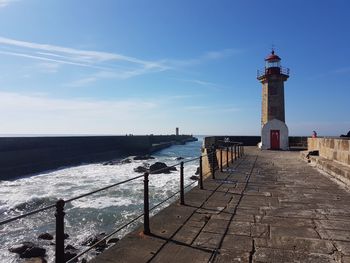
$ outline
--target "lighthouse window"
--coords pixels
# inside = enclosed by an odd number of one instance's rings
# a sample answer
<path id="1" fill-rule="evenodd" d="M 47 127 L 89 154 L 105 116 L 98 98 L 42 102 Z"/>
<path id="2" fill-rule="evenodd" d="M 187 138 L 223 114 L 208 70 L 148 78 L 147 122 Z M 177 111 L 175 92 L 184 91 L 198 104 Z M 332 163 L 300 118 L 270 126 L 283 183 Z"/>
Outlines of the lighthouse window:
<path id="1" fill-rule="evenodd" d="M 267 68 L 276 67 L 280 67 L 280 62 L 278 61 L 274 61 L 276 62 L 267 62 L 266 65 Z"/>

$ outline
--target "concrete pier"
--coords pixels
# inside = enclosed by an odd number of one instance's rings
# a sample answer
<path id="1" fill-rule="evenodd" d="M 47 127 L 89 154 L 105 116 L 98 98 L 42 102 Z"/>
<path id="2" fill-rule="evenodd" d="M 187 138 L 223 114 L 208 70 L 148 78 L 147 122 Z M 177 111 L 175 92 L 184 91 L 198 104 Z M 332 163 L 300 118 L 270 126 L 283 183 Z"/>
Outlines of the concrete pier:
<path id="1" fill-rule="evenodd" d="M 150 227 L 152 234 L 148 236 L 143 235 L 141 227 L 125 237 L 116 244 L 91 261 L 92 263 L 109 262 L 246 262 L 350 262 L 350 192 L 337 184 L 326 175 L 322 174 L 298 158 L 299 152 L 265 151 L 260 152 L 254 147 L 246 147 L 244 157 L 236 161 L 227 169 L 222 172 L 217 172 L 215 181 L 209 178 L 204 182 L 204 191 L 196 187 L 185 195 L 185 205 L 174 204 L 165 209 L 152 218 Z"/>

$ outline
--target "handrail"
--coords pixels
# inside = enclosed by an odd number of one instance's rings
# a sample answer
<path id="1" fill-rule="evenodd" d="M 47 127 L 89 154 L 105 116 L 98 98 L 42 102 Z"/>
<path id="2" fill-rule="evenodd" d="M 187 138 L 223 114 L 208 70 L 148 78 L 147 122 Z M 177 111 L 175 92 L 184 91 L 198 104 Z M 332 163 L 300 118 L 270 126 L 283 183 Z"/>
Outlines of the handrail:
<path id="1" fill-rule="evenodd" d="M 83 251 L 77 255 L 66 262 L 67 263 L 71 263 L 76 261 L 80 257 L 99 245 L 100 244 L 107 240 L 107 239 L 115 234 L 124 228 L 138 220 L 145 214 L 143 213 L 142 213 L 127 223 L 117 229 L 113 231 L 109 234 L 102 238 L 102 239 L 95 243 L 87 249 Z M 179 191 L 177 191 L 170 196 L 159 203 L 150 208 L 149 211 L 151 211 L 155 209 L 168 201 L 173 198 L 178 194 L 181 192 Z M 193 184 L 197 182 L 195 181 L 185 186 L 185 189 L 193 185 Z"/>
<path id="2" fill-rule="evenodd" d="M 45 211 L 52 208 L 56 207 L 56 204 L 52 204 L 54 205 L 50 205 L 40 209 L 34 210 L 25 214 L 18 216 L 12 218 L 6 219 L 0 222 L 0 225 L 6 224 L 17 220 L 31 215 L 36 214 L 40 212 Z"/>
<path id="3" fill-rule="evenodd" d="M 126 183 L 130 181 L 135 180 L 139 178 L 143 177 L 143 175 L 140 175 L 114 184 L 101 188 L 98 189 L 85 194 L 79 195 L 81 196 L 74 197 L 64 201 L 66 203 L 71 202 L 78 199 L 94 194 L 101 191 L 106 190 L 113 187 Z M 0 225 L 6 224 L 14 221 L 31 215 L 36 214 L 43 211 L 56 207 L 56 204 L 51 204 L 53 205 L 50 205 L 40 209 L 34 210 L 25 214 L 11 218 L 5 220 L 0 222 Z"/>
<path id="4" fill-rule="evenodd" d="M 169 168 L 180 165 L 180 190 L 174 193 L 151 208 L 148 207 L 149 200 L 148 193 L 148 177 L 150 173 L 146 172 L 145 174 L 133 177 L 126 180 L 109 185 L 81 195 L 70 198 L 66 200 L 59 199 L 56 203 L 36 210 L 34 210 L 22 215 L 6 219 L 0 222 L 0 226 L 25 217 L 45 211 L 56 207 L 56 211 L 55 215 L 56 219 L 56 263 L 63 263 L 64 262 L 64 205 L 71 202 L 117 186 L 144 177 L 144 212 L 115 230 L 74 257 L 66 262 L 73 262 L 77 259 L 97 246 L 124 228 L 138 220 L 144 215 L 144 234 L 150 234 L 149 223 L 149 213 L 166 202 L 173 198 L 180 193 L 180 203 L 181 205 L 185 204 L 184 197 L 184 190 L 196 183 L 198 183 L 200 189 L 203 189 L 203 178 L 202 157 L 208 157 L 209 163 L 212 159 L 211 168 L 212 178 L 215 179 L 215 170 L 220 167 L 222 170 L 222 162 L 215 164 L 214 157 L 216 161 L 218 149 L 222 160 L 222 150 L 227 148 L 226 157 L 226 165 L 228 166 L 229 159 L 228 154 L 229 148 L 231 149 L 231 163 L 238 158 L 236 157 L 241 157 L 244 152 L 243 143 L 237 142 L 232 142 L 231 147 L 224 147 L 215 146 L 207 153 L 191 159 L 182 161 L 173 165 L 169 166 L 154 171 L 150 174 L 162 173 L 160 172 L 169 171 Z M 200 169 L 199 176 L 199 180 L 191 183 L 184 187 L 184 164 L 195 161 L 199 160 L 199 165 Z M 234 159 L 233 156 L 233 147 L 234 149 Z"/>
<path id="5" fill-rule="evenodd" d="M 81 196 L 74 197 L 70 199 L 66 200 L 65 199 L 65 203 L 71 202 L 78 199 L 94 194 L 98 192 L 100 192 L 116 186 L 132 181 L 140 178 L 144 176 L 142 175 L 140 175 L 120 182 L 104 187 L 88 193 L 80 195 Z"/>

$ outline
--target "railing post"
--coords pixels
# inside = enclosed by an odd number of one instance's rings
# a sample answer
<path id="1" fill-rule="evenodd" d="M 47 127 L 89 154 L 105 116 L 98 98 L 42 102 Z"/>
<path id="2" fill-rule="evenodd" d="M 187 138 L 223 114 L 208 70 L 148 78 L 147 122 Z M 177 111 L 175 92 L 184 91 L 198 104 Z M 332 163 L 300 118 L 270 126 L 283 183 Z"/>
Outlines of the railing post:
<path id="1" fill-rule="evenodd" d="M 211 156 L 212 160 L 212 179 L 215 179 L 215 166 L 214 157 L 215 159 L 217 158 L 216 155 L 216 150 L 214 146 L 213 150 L 212 154 L 211 152 L 212 158 Z"/>
<path id="2" fill-rule="evenodd" d="M 220 148 L 220 171 L 223 172 L 223 157 L 222 154 L 223 156 L 222 152 L 222 148 Z"/>
<path id="3" fill-rule="evenodd" d="M 238 153 L 237 151 L 238 158 L 240 158 L 240 145 L 238 145 L 237 149 Z"/>
<path id="4" fill-rule="evenodd" d="M 200 189 L 203 189 L 203 175 L 202 160 L 202 156 L 200 156 L 199 161 L 199 183 Z"/>
<path id="5" fill-rule="evenodd" d="M 148 180 L 149 173 L 145 172 L 147 173 L 144 173 L 144 228 L 143 232 L 145 235 L 149 235 L 150 234 L 149 217 L 149 178 Z"/>
<path id="6" fill-rule="evenodd" d="M 228 169 L 229 165 L 229 147 L 226 147 L 226 166 Z"/>
<path id="7" fill-rule="evenodd" d="M 64 219 L 65 213 L 64 211 L 65 201 L 61 199 L 59 199 L 56 204 L 56 211 L 55 215 L 56 219 L 56 237 L 55 258 L 55 262 L 58 263 L 63 263 L 65 262 L 64 255 Z"/>
<path id="8" fill-rule="evenodd" d="M 183 205 L 185 204 L 184 199 L 184 162 L 181 162 L 180 165 L 180 204 Z"/>
<path id="9" fill-rule="evenodd" d="M 234 160 L 233 155 L 233 147 L 232 145 L 230 149 L 231 153 L 231 163 L 233 163 L 233 158 Z"/>
<path id="10" fill-rule="evenodd" d="M 234 147 L 234 152 L 235 158 L 233 159 L 237 160 L 237 144 L 235 144 Z"/>

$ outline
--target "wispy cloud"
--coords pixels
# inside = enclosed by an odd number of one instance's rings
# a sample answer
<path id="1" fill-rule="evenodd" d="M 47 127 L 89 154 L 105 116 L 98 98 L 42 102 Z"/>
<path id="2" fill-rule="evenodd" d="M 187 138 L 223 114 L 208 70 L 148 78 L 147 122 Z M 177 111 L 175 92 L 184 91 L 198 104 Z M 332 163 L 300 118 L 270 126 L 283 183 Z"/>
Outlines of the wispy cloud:
<path id="1" fill-rule="evenodd" d="M 0 37 L 0 54 L 9 56 L 13 56 L 40 61 L 42 72 L 53 73 L 58 72 L 61 67 L 66 66 L 73 66 L 91 69 L 95 72 L 90 72 L 80 79 L 74 80 L 64 86 L 78 87 L 79 86 L 90 85 L 100 79 L 127 79 L 146 74 L 160 72 L 168 70 L 180 69 L 185 67 L 194 66 L 210 61 L 224 59 L 242 52 L 242 50 L 236 49 L 226 49 L 207 52 L 196 58 L 182 59 L 178 60 L 174 59 L 146 60 L 134 57 L 116 53 L 92 50 L 85 50 L 56 45 L 23 41 L 2 37 Z M 220 87 L 217 84 L 201 80 L 183 80 L 200 85 L 210 87 Z"/>
<path id="2" fill-rule="evenodd" d="M 106 52 L 87 50 L 83 50 L 60 46 L 55 45 L 35 43 L 0 37 L 0 47 L 4 50 L 0 50 L 0 54 L 8 55 L 38 60 L 55 63 L 92 68 L 102 70 L 110 71 L 114 73 L 115 77 L 128 78 L 139 75 L 154 72 L 165 71 L 168 67 L 159 62 L 139 59 L 134 57 L 126 56 L 121 54 Z"/>
<path id="3" fill-rule="evenodd" d="M 207 81 L 205 81 L 197 79 L 176 79 L 179 81 L 195 84 L 199 86 L 206 87 L 217 90 L 223 87 L 222 85 L 215 83 Z"/>
<path id="4" fill-rule="evenodd" d="M 98 80 L 97 77 L 91 76 L 92 77 L 87 77 L 75 80 L 71 82 L 65 84 L 62 86 L 71 87 L 84 87 L 93 83 L 97 81 Z"/>
<path id="5" fill-rule="evenodd" d="M 217 84 L 211 82 L 205 81 L 194 79 L 188 79 L 186 80 L 186 79 L 182 81 L 194 83 L 202 86 L 217 86 Z"/>
<path id="6" fill-rule="evenodd" d="M 184 59 L 172 59 L 164 60 L 163 62 L 170 66 L 174 68 L 181 67 L 185 67 L 198 65 L 209 61 L 223 59 L 228 58 L 234 55 L 239 54 L 243 52 L 243 50 L 239 49 L 235 49 L 231 48 L 233 49 L 226 49 L 214 51 L 209 51 L 200 56 L 196 58 Z"/>
<path id="7" fill-rule="evenodd" d="M 2 8 L 7 6 L 11 3 L 18 1 L 19 0 L 0 0 L 0 8 Z"/>

